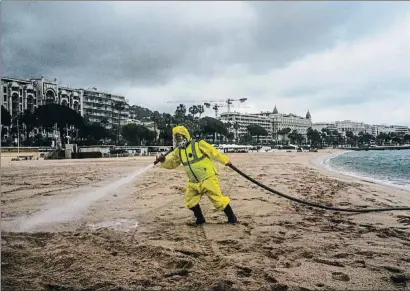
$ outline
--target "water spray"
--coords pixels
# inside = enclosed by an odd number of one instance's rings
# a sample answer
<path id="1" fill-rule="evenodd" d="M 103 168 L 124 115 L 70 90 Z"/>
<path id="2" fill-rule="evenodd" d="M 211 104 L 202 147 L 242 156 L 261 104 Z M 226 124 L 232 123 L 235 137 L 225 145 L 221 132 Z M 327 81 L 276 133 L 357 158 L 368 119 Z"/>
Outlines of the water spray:
<path id="1" fill-rule="evenodd" d="M 50 203 L 46 209 L 31 216 L 23 218 L 18 222 L 20 231 L 28 231 L 38 226 L 53 223 L 60 223 L 67 222 L 80 217 L 81 213 L 87 210 L 90 205 L 98 200 L 107 196 L 120 187 L 124 186 L 151 169 L 160 162 L 160 157 L 165 157 L 173 151 L 173 147 L 159 157 L 152 163 L 144 167 L 139 169 L 132 173 L 109 184 L 86 193 L 82 193 L 64 201 L 60 201 L 56 203 Z"/>

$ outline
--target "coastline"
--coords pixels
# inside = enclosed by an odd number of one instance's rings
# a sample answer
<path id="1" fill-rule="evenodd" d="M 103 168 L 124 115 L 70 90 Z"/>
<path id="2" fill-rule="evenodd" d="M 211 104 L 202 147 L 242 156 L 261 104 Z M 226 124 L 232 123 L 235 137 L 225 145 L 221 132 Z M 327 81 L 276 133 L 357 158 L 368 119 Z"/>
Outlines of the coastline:
<path id="1" fill-rule="evenodd" d="M 329 160 L 337 157 L 351 152 L 355 152 L 352 150 L 330 150 L 335 152 L 322 155 L 318 157 L 312 158 L 309 163 L 316 168 L 322 170 L 327 171 L 327 172 L 339 177 L 342 176 L 364 182 L 374 184 L 381 186 L 388 187 L 393 189 L 405 191 L 410 194 L 410 186 L 402 186 L 387 182 L 379 179 L 375 179 L 364 175 L 353 173 L 346 171 L 335 169 L 329 165 Z"/>

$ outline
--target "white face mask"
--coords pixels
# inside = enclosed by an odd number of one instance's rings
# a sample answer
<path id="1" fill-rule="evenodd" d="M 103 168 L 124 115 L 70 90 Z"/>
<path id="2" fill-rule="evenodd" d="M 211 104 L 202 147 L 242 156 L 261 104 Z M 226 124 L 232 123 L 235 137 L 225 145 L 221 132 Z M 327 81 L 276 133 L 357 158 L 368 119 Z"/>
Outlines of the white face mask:
<path id="1" fill-rule="evenodd" d="M 185 136 L 181 135 L 174 135 L 173 138 L 173 147 L 176 148 L 182 148 L 186 147 L 188 141 L 187 140 Z"/>

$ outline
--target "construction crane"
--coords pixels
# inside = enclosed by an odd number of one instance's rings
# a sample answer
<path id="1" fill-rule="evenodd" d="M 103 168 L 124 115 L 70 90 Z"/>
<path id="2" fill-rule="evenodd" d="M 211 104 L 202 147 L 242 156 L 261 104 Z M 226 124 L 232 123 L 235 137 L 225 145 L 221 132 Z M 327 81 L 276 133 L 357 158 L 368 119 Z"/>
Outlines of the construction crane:
<path id="1" fill-rule="evenodd" d="M 224 107 L 227 105 L 216 104 L 216 103 L 212 105 L 209 102 L 208 102 L 204 103 L 204 104 L 206 108 L 211 108 L 211 105 L 212 107 L 212 108 L 215 112 L 215 118 L 219 117 L 218 116 L 219 107 Z"/>
<path id="2" fill-rule="evenodd" d="M 217 119 L 218 115 L 219 107 L 227 107 L 228 114 L 229 112 L 230 114 L 233 102 L 234 101 L 240 101 L 240 103 L 246 102 L 247 98 L 245 98 L 233 99 L 229 98 L 225 100 L 212 100 L 205 103 L 204 104 L 207 108 L 211 108 L 212 105 L 212 108 L 215 112 L 215 116 Z M 219 104 L 217 103 L 221 103 L 222 102 L 226 103 L 226 105 Z M 246 108 L 244 107 L 237 107 L 240 108 Z M 213 105 L 210 103 L 214 103 Z"/>
<path id="3" fill-rule="evenodd" d="M 226 101 L 228 109 L 228 113 L 230 113 L 230 112 L 232 101 L 240 101 L 240 103 L 242 103 L 246 101 L 248 99 L 246 98 L 232 99 L 228 98 Z"/>

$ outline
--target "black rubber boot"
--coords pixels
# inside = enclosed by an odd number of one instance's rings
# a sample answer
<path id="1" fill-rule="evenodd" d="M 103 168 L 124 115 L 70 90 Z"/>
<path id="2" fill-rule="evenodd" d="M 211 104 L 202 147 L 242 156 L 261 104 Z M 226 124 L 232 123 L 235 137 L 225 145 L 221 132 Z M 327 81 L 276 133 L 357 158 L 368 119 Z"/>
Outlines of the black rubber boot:
<path id="1" fill-rule="evenodd" d="M 199 205 L 198 203 L 197 205 L 189 209 L 192 210 L 196 218 L 196 225 L 200 225 L 206 222 L 204 217 L 202 213 L 202 211 Z"/>
<path id="2" fill-rule="evenodd" d="M 229 204 L 225 207 L 224 212 L 227 215 L 228 219 L 228 223 L 234 224 L 237 223 L 237 219 L 230 205 Z"/>

